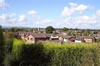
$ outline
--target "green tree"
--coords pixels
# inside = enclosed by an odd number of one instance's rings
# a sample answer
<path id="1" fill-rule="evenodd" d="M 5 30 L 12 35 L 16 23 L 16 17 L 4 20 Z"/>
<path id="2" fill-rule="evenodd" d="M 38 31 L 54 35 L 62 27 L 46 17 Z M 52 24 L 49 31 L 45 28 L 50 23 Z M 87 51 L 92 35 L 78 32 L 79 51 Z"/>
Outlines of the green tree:
<path id="1" fill-rule="evenodd" d="M 4 59 L 4 43 L 3 32 L 1 26 L 0 27 L 0 64 L 2 64 Z"/>
<path id="2" fill-rule="evenodd" d="M 15 32 L 19 31 L 20 29 L 16 27 L 12 27 L 11 29 L 10 27 L 10 31 Z"/>
<path id="3" fill-rule="evenodd" d="M 47 32 L 45 33 L 54 33 L 52 32 L 56 30 L 51 26 L 47 26 L 49 27 L 46 27 L 45 31 Z"/>
<path id="4" fill-rule="evenodd" d="M 67 31 L 69 29 L 65 27 L 64 28 L 63 26 L 62 31 Z"/>

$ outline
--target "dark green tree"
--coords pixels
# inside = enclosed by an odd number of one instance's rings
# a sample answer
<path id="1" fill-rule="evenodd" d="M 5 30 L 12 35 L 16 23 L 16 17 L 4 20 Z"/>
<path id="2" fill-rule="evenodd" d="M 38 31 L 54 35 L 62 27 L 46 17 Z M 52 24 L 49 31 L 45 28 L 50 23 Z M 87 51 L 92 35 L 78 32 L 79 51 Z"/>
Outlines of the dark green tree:
<path id="1" fill-rule="evenodd" d="M 47 32 L 45 33 L 54 33 L 52 32 L 56 30 L 51 26 L 47 26 L 49 27 L 46 27 L 45 31 Z"/>
<path id="2" fill-rule="evenodd" d="M 69 29 L 65 27 L 64 28 L 63 26 L 62 31 L 67 31 Z"/>
<path id="3" fill-rule="evenodd" d="M 16 27 L 12 27 L 11 29 L 10 27 L 10 31 L 15 32 L 19 31 L 20 29 Z"/>
<path id="4" fill-rule="evenodd" d="M 0 64 L 2 64 L 4 59 L 4 40 L 3 35 L 3 31 L 0 25 Z"/>

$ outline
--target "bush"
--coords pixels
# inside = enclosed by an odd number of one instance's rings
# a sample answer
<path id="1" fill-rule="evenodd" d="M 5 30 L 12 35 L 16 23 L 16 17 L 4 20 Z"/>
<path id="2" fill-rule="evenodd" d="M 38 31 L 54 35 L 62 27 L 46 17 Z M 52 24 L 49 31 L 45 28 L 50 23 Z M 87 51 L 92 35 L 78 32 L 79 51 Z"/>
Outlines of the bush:
<path id="1" fill-rule="evenodd" d="M 24 45 L 25 44 L 24 41 L 19 40 L 15 39 L 14 39 L 12 51 L 12 55 L 13 53 L 16 57 L 16 59 L 19 59 L 22 53 Z"/>
<path id="2" fill-rule="evenodd" d="M 5 44 L 6 50 L 6 54 L 5 58 L 4 63 L 5 66 L 19 66 L 20 60 L 21 60 L 21 56 L 23 49 L 25 43 L 23 41 L 15 39 L 11 39 L 11 40 L 6 41 L 6 46 Z M 7 44 L 7 42 L 8 42 L 8 43 Z"/>
<path id="3" fill-rule="evenodd" d="M 4 51 L 5 53 L 4 48 L 5 43 L 4 42 L 3 31 L 0 25 L 0 64 L 3 64 L 4 56 Z"/>
<path id="4" fill-rule="evenodd" d="M 100 66 L 100 46 L 99 42 L 97 45 L 96 43 L 90 44 L 77 44 L 69 45 L 71 46 L 64 44 L 66 45 L 56 44 L 45 43 L 35 44 L 26 44 L 22 41 L 18 40 L 14 40 L 12 54 L 11 54 L 6 57 L 9 57 L 5 59 L 9 60 L 8 59 L 11 61 L 5 62 L 10 64 L 10 66 L 20 66 L 18 65 L 25 66 L 31 65 L 34 66 Z"/>
<path id="5" fill-rule="evenodd" d="M 13 39 L 7 39 L 5 42 L 5 54 L 11 53 L 12 51 L 13 43 Z"/>

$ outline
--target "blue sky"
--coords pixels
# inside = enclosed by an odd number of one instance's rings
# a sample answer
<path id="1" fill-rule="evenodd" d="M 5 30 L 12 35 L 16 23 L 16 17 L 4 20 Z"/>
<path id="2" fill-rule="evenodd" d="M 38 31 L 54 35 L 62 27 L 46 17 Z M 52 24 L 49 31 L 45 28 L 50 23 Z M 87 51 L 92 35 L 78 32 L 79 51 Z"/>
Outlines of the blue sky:
<path id="1" fill-rule="evenodd" d="M 0 25 L 5 26 L 16 26 L 33 27 L 46 27 L 50 25 L 54 27 L 63 28 L 61 27 L 76 28 L 81 28 L 88 29 L 86 28 L 93 29 L 99 29 L 100 27 L 98 24 L 100 24 L 100 8 L 99 6 L 100 0 L 0 0 Z"/>

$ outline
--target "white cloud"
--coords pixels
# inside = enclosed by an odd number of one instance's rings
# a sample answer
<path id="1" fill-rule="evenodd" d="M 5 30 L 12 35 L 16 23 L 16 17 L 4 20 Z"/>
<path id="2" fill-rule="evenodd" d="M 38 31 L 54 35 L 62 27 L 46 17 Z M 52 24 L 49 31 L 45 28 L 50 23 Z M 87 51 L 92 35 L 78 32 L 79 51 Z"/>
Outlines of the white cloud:
<path id="1" fill-rule="evenodd" d="M 78 13 L 82 13 L 87 10 L 91 8 L 90 7 L 86 5 L 81 4 L 79 5 L 75 3 L 71 2 L 69 2 L 70 7 L 66 7 L 68 6 L 64 7 L 64 10 L 62 12 L 62 16 L 64 17 L 68 17 L 73 16 L 73 15 Z"/>
<path id="2" fill-rule="evenodd" d="M 28 10 L 28 15 L 29 15 L 36 19 L 41 19 L 41 18 L 37 11 L 33 10 L 29 11 Z"/>
<path id="3" fill-rule="evenodd" d="M 7 14 L 3 14 L 0 16 L 0 20 L 4 21 L 5 20 L 7 19 L 8 15 Z"/>
<path id="4" fill-rule="evenodd" d="M 14 13 L 10 13 L 12 14 L 1 14 L 0 17 L 0 25 L 5 26 L 10 26 L 8 25 L 13 26 L 17 24 L 14 24 L 18 22 L 17 21 L 16 16 L 14 16 Z"/>
<path id="5" fill-rule="evenodd" d="M 37 20 L 36 24 L 39 25 L 49 24 L 53 21 L 49 19 L 43 19 L 38 21 Z"/>
<path id="6" fill-rule="evenodd" d="M 70 7 L 64 7 L 64 9 L 61 14 L 62 14 L 63 18 L 64 17 L 61 23 L 59 23 L 59 26 L 63 26 L 71 28 L 88 28 L 93 29 L 100 28 L 99 23 L 100 25 L 100 10 L 97 10 L 95 14 L 91 15 L 92 16 L 85 15 L 85 12 L 84 15 L 79 13 L 84 13 L 82 12 L 87 11 L 92 7 L 85 5 L 81 4 L 79 5 L 75 3 L 70 2 L 70 4 L 69 2 Z"/>
<path id="7" fill-rule="evenodd" d="M 63 26 L 71 28 L 80 28 L 85 29 L 83 28 L 88 29 L 86 28 L 91 29 L 96 29 L 100 28 L 100 10 L 97 10 L 96 13 L 90 16 L 83 14 L 85 15 L 79 15 L 75 17 L 72 17 L 72 16 L 64 18 L 64 20 L 62 20 L 62 21 L 59 25 L 59 26 Z M 76 12 L 75 11 L 75 13 L 76 13 Z"/>
<path id="8" fill-rule="evenodd" d="M 0 22 L 1 20 L 0 24 L 6 25 L 5 24 L 13 26 L 18 26 L 33 27 L 45 27 L 51 25 L 51 26 L 60 28 L 61 27 L 76 28 L 88 28 L 93 29 L 100 28 L 100 10 L 97 10 L 96 13 L 95 13 L 90 16 L 89 16 L 84 13 L 84 15 L 79 13 L 81 12 L 88 11 L 88 10 L 90 7 L 86 5 L 81 4 L 79 5 L 75 3 L 71 2 L 69 3 L 70 7 L 64 7 L 64 9 L 61 14 L 64 18 L 56 18 L 59 20 L 54 20 L 46 18 L 42 18 L 37 12 L 33 10 L 29 11 L 25 14 L 16 15 L 16 13 L 6 14 L 1 14 L 0 17 Z"/>
<path id="9" fill-rule="evenodd" d="M 38 13 L 36 11 L 32 10 L 27 13 L 30 15 L 36 15 Z"/>
<path id="10" fill-rule="evenodd" d="M 100 16 L 100 11 L 99 9 L 96 13 L 97 16 Z"/>
<path id="11" fill-rule="evenodd" d="M 23 14 L 19 16 L 18 21 L 19 22 L 23 22 L 27 21 L 27 19 L 25 15 Z"/>
<path id="12" fill-rule="evenodd" d="M 64 9 L 62 13 L 62 16 L 67 17 L 71 16 L 75 13 L 75 9 L 73 8 L 64 7 Z"/>
<path id="13" fill-rule="evenodd" d="M 16 13 L 13 13 L 8 16 L 12 17 L 16 17 Z"/>
<path id="14" fill-rule="evenodd" d="M 5 9 L 9 7 L 9 5 L 4 1 L 6 0 L 0 0 L 0 9 Z"/>
<path id="15" fill-rule="evenodd" d="M 36 27 L 49 25 L 48 26 L 52 23 L 52 20 L 50 19 L 48 19 L 40 17 L 38 18 L 40 19 L 37 19 L 38 17 L 36 17 L 41 15 L 34 16 L 30 16 L 33 15 L 33 11 L 32 14 L 30 11 L 31 15 L 26 14 L 28 13 L 24 14 L 17 15 L 14 13 L 8 14 L 4 14 L 0 15 L 0 22 L 1 20 L 0 24 L 4 26 L 4 25 L 11 26 L 22 26 L 26 27 L 24 26 L 29 27 L 27 26 L 32 27 L 36 26 L 34 27 Z M 35 12 L 34 13 L 35 15 Z"/>
<path id="16" fill-rule="evenodd" d="M 71 2 L 69 2 L 69 5 L 73 7 L 76 7 L 78 4 Z"/>
<path id="17" fill-rule="evenodd" d="M 87 6 L 82 4 L 78 6 L 77 5 L 76 10 L 79 11 L 81 13 L 86 10 L 90 9 L 89 6 Z"/>
<path id="18" fill-rule="evenodd" d="M 16 14 L 14 13 L 10 14 L 11 15 L 7 14 L 2 14 L 0 17 L 0 21 L 4 22 L 13 23 L 11 22 L 16 22 Z"/>

